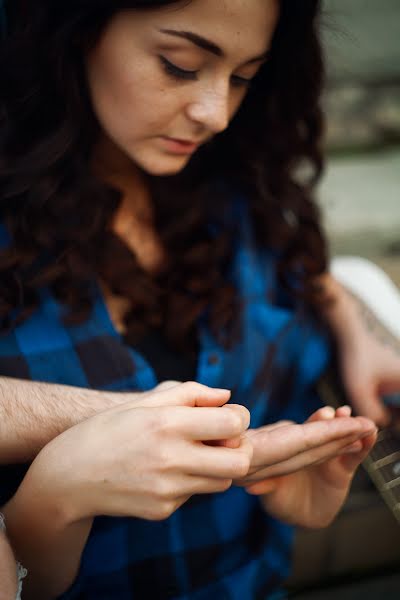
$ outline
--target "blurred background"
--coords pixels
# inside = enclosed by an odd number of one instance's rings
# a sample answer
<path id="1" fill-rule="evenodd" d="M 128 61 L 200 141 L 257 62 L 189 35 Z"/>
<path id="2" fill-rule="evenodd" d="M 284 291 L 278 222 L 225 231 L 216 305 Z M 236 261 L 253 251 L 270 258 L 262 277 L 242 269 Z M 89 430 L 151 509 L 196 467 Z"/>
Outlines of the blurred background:
<path id="1" fill-rule="evenodd" d="M 385 270 L 400 287 L 400 0 L 324 0 L 323 32 L 328 66 L 328 84 L 324 100 L 328 123 L 326 143 L 328 156 L 327 170 L 319 189 L 319 198 L 333 255 L 357 255 L 371 259 Z M 297 600 L 331 600 L 340 596 L 341 600 L 400 600 L 400 526 L 383 501 L 364 471 L 360 469 L 345 507 L 331 527 L 320 531 L 300 531 L 297 536 L 294 569 L 290 583 Z"/>
<path id="2" fill-rule="evenodd" d="M 325 98 L 325 105 L 328 121 L 327 141 L 328 157 L 328 168 L 320 190 L 320 197 L 333 252 L 356 254 L 372 258 L 385 266 L 400 283 L 400 0 L 324 0 L 324 12 L 323 25 L 328 66 L 328 87 Z"/>

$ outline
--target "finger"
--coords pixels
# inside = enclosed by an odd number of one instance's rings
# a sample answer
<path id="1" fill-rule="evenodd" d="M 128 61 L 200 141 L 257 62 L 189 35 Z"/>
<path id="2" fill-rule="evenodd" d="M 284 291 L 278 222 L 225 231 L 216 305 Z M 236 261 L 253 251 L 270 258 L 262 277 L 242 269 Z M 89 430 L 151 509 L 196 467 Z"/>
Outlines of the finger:
<path id="1" fill-rule="evenodd" d="M 150 392 L 146 401 L 146 406 L 189 406 L 194 407 L 221 406 L 227 403 L 231 396 L 231 392 L 225 389 L 213 388 L 194 382 L 187 382 L 160 389 L 160 385 Z M 132 401 L 132 407 L 136 403 Z"/>
<path id="2" fill-rule="evenodd" d="M 344 405 L 336 409 L 336 411 L 335 416 L 340 418 L 341 417 L 350 417 L 352 413 L 352 409 L 351 407 L 347 405 Z"/>
<path id="3" fill-rule="evenodd" d="M 237 414 L 238 410 L 244 422 L 245 429 L 247 430 L 250 424 L 250 413 L 248 409 L 242 405 L 234 404 L 225 404 L 224 409 L 236 411 Z"/>
<path id="4" fill-rule="evenodd" d="M 321 420 L 328 420 L 337 417 L 350 417 L 352 411 L 351 407 L 347 405 L 339 406 L 336 410 L 330 406 L 325 406 L 319 409 L 310 416 L 307 420 L 307 422 L 315 422 Z"/>
<path id="5" fill-rule="evenodd" d="M 279 477 L 290 474 L 311 466 L 319 464 L 342 454 L 345 448 L 357 441 L 352 435 L 351 437 L 345 438 L 339 442 L 337 441 L 296 455 L 284 461 L 279 462 L 272 465 L 267 465 L 255 470 L 251 469 L 249 475 L 241 482 L 234 482 L 238 485 L 244 486 L 250 483 L 273 477 Z"/>
<path id="6" fill-rule="evenodd" d="M 314 422 L 322 420 L 327 420 L 332 419 L 336 417 L 350 417 L 352 412 L 351 407 L 347 405 L 339 406 L 336 410 L 330 406 L 325 406 L 313 413 L 307 420 L 307 422 Z"/>
<path id="7" fill-rule="evenodd" d="M 353 473 L 355 470 L 367 456 L 370 451 L 374 445 L 376 441 L 377 437 L 377 433 L 374 433 L 364 438 L 361 441 L 362 446 L 359 452 L 349 453 L 341 457 L 341 464 L 344 469 L 349 473 Z"/>
<path id="8" fill-rule="evenodd" d="M 295 421 L 283 420 L 269 425 L 265 425 L 258 428 L 252 429 L 247 430 L 246 435 L 250 440 L 261 435 L 264 433 L 268 434 L 276 430 L 289 425 L 296 425 Z"/>
<path id="9" fill-rule="evenodd" d="M 344 454 L 352 454 L 360 452 L 363 448 L 363 444 L 362 440 L 358 440 L 346 446 L 341 450 L 339 455 Z"/>
<path id="10" fill-rule="evenodd" d="M 322 420 L 326 420 L 333 419 L 335 416 L 335 410 L 330 406 L 324 406 L 316 411 L 307 419 L 306 423 L 314 422 Z"/>
<path id="11" fill-rule="evenodd" d="M 234 449 L 223 447 L 215 447 L 203 445 L 193 449 L 193 452 L 187 451 L 183 460 L 182 468 L 185 472 L 193 476 L 199 476 L 217 478 L 241 479 L 247 476 L 251 460 L 252 451 L 252 447 L 248 440 L 243 439 L 240 448 Z"/>
<path id="12" fill-rule="evenodd" d="M 241 443 L 241 437 L 235 437 L 237 438 L 233 438 L 222 440 L 218 440 L 209 442 L 210 445 L 227 447 L 228 448 L 234 449 L 239 447 Z"/>
<path id="13" fill-rule="evenodd" d="M 185 490 L 184 493 L 176 498 L 174 502 L 174 511 L 181 507 L 185 503 L 194 495 L 201 494 L 206 494 L 221 493 L 228 490 L 232 485 L 232 479 L 226 478 L 227 479 L 219 478 L 191 476 L 187 476 L 185 484 L 183 485 L 181 491 Z"/>
<path id="14" fill-rule="evenodd" d="M 358 433 L 323 444 L 302 452 L 296 453 L 287 459 L 274 463 L 268 464 L 264 456 L 264 464 L 254 468 L 255 461 L 254 460 L 248 476 L 242 485 L 252 481 L 257 481 L 269 477 L 275 477 L 289 474 L 310 466 L 322 463 L 343 453 L 344 449 L 358 440 L 362 437 L 370 434 L 372 430 L 368 430 L 362 434 Z M 374 424 L 370 422 L 373 429 L 375 428 Z M 253 453 L 256 454 L 256 448 Z"/>
<path id="15" fill-rule="evenodd" d="M 374 421 L 379 427 L 387 426 L 390 422 L 390 411 L 386 408 L 378 394 L 363 389 L 359 390 L 355 390 L 351 395 L 352 404 L 357 414 L 359 414 L 367 417 Z"/>
<path id="16" fill-rule="evenodd" d="M 323 446 L 296 456 L 282 463 L 269 467 L 262 471 L 262 476 L 280 476 L 289 474 L 300 470 L 306 468 L 318 465 L 335 458 L 343 454 L 349 452 L 349 448 L 361 441 L 353 436 L 349 437 Z"/>
<path id="17" fill-rule="evenodd" d="M 274 492 L 278 488 L 279 478 L 267 478 L 267 479 L 257 482 L 251 485 L 245 487 L 246 492 L 253 495 L 262 495 Z"/>
<path id="18" fill-rule="evenodd" d="M 249 413 L 246 408 L 238 405 L 232 405 L 229 409 L 226 407 L 210 407 L 206 409 L 198 407 L 191 408 L 187 407 L 177 407 L 166 415 L 166 426 L 179 433 L 187 439 L 201 441 L 218 440 L 232 438 L 236 438 L 242 435 L 248 426 L 249 422 Z"/>
<path id="19" fill-rule="evenodd" d="M 306 452 L 278 465 L 266 469 L 261 473 L 265 476 L 279 476 L 289 474 L 304 468 L 318 465 L 345 454 L 350 454 L 354 455 L 355 448 L 363 449 L 363 440 L 371 435 L 376 435 L 375 431 L 373 434 L 365 434 L 363 438 L 352 436 L 316 449 L 312 451 Z"/>
<path id="20" fill-rule="evenodd" d="M 185 382 L 173 390 L 181 404 L 187 406 L 192 406 L 194 407 L 222 405 L 226 403 L 231 398 L 231 391 L 226 389 L 213 388 L 194 382 Z M 172 393 L 167 391 L 166 393 Z"/>
<path id="21" fill-rule="evenodd" d="M 284 426 L 296 424 L 294 421 L 288 420 L 282 420 L 275 423 L 263 426 L 264 427 L 258 428 L 261 429 L 271 432 Z"/>
<path id="22" fill-rule="evenodd" d="M 226 491 L 232 486 L 232 479 L 229 479 L 193 476 L 187 475 L 183 480 L 179 480 L 176 484 L 176 490 L 179 490 L 179 496 L 175 496 L 172 492 L 170 502 L 173 504 L 171 512 L 175 512 L 179 508 L 188 501 L 191 496 L 199 494 L 205 494 L 220 493 Z"/>
<path id="23" fill-rule="evenodd" d="M 238 448 L 242 442 L 242 436 L 237 436 L 239 437 L 234 437 L 226 439 L 217 440 L 213 440 L 206 442 L 210 445 L 215 446 L 223 446 L 229 448 Z M 238 405 L 228 404 L 224 407 L 236 410 Z M 245 413 L 249 421 L 250 423 L 250 413 Z"/>
<path id="24" fill-rule="evenodd" d="M 259 435 L 252 435 L 251 440 L 254 446 L 254 466 L 274 465 L 293 458 L 307 451 L 313 450 L 332 442 L 343 440 L 353 435 L 357 438 L 375 429 L 374 423 L 359 416 L 358 418 L 347 418 L 323 420 L 314 422 L 307 422 L 302 425 L 290 425 L 270 431 L 262 429 L 254 431 Z"/>
<path id="25" fill-rule="evenodd" d="M 197 494 L 205 494 L 220 493 L 225 491 L 232 486 L 232 479 L 230 478 L 198 477 L 200 476 L 188 476 L 187 479 L 186 493 L 191 496 Z"/>
<path id="26" fill-rule="evenodd" d="M 160 391 L 164 391 L 175 387 L 181 384 L 183 382 L 172 380 L 168 380 L 162 382 L 155 387 L 153 391 L 155 392 Z"/>

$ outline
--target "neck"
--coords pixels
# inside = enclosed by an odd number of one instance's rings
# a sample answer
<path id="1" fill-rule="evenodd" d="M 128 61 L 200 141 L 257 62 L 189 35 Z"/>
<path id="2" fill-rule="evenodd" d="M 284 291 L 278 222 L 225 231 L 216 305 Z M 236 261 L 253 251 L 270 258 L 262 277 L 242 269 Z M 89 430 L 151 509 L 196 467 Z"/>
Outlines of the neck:
<path id="1" fill-rule="evenodd" d="M 109 140 L 103 139 L 98 142 L 92 162 L 94 174 L 104 182 L 108 183 L 121 192 L 121 202 L 113 218 L 111 229 L 126 245 L 133 253 L 144 269 L 150 271 L 156 271 L 165 260 L 165 255 L 154 227 L 153 216 L 153 207 L 148 183 L 145 173 L 138 168 L 135 164 L 124 155 Z"/>
<path id="2" fill-rule="evenodd" d="M 95 149 L 92 161 L 92 167 L 93 171 L 98 178 L 114 187 L 120 191 L 122 196 L 122 201 L 116 215 L 130 215 L 148 221 L 151 217 L 151 202 L 149 189 L 145 174 L 123 153 L 107 138 L 103 137 L 99 141 Z"/>
<path id="3" fill-rule="evenodd" d="M 114 177 L 118 176 L 121 177 L 132 176 L 133 172 L 139 174 L 140 170 L 130 158 L 123 152 L 107 137 L 102 135 L 98 140 L 94 150 L 92 162 L 92 168 L 97 175 L 102 178 Z"/>

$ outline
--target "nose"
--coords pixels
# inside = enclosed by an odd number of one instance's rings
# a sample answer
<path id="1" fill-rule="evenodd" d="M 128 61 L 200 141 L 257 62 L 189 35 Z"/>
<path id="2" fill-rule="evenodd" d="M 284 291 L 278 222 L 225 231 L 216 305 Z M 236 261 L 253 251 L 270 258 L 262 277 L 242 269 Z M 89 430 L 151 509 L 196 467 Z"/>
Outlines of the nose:
<path id="1" fill-rule="evenodd" d="M 201 124 L 203 128 L 214 134 L 219 133 L 226 129 L 230 121 L 229 94 L 229 89 L 225 85 L 223 89 L 212 89 L 202 90 L 196 97 L 193 102 L 190 103 L 187 108 L 188 117 L 197 124 Z"/>

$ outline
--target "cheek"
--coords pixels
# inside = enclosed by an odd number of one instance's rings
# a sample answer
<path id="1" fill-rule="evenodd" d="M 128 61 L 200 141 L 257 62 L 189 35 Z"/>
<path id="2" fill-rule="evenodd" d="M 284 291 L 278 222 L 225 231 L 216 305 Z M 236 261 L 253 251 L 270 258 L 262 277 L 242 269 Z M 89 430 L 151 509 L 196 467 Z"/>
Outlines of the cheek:
<path id="1" fill-rule="evenodd" d="M 120 60 L 101 60 L 102 56 L 94 56 L 89 64 L 88 75 L 93 107 L 102 128 L 113 138 L 122 141 L 142 134 L 143 136 L 160 133 L 159 128 L 168 127 L 168 123 L 179 109 L 179 99 L 176 94 L 171 94 L 164 88 L 161 75 L 157 73 L 155 67 L 144 62 L 140 65 L 137 60 L 134 67 L 130 68 L 127 60 L 124 65 Z"/>
<path id="2" fill-rule="evenodd" d="M 240 108 L 247 94 L 247 90 L 238 90 L 232 94 L 229 105 L 229 109 L 230 121 L 232 120 Z"/>

